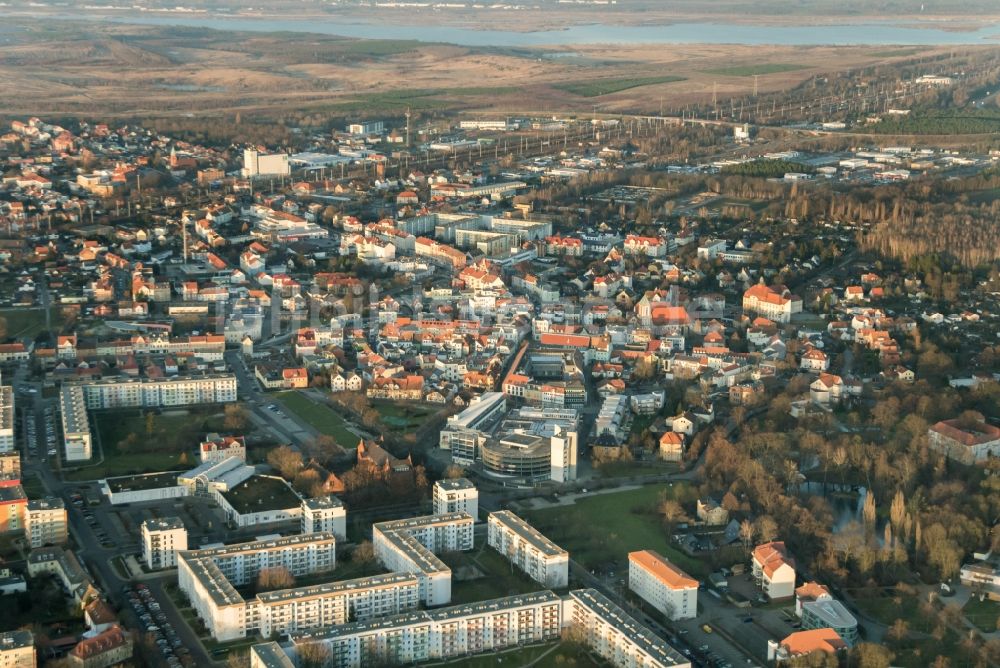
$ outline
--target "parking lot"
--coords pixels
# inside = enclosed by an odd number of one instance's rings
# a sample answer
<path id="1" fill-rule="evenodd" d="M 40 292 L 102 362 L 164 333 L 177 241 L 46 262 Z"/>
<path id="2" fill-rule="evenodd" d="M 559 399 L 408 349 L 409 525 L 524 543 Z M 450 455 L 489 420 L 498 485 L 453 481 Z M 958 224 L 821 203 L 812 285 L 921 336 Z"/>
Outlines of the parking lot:
<path id="1" fill-rule="evenodd" d="M 154 646 L 161 655 L 166 665 L 172 668 L 189 667 L 197 664 L 179 636 L 176 630 L 146 584 L 140 583 L 123 588 L 123 593 L 136 616 L 149 636 L 150 644 Z"/>

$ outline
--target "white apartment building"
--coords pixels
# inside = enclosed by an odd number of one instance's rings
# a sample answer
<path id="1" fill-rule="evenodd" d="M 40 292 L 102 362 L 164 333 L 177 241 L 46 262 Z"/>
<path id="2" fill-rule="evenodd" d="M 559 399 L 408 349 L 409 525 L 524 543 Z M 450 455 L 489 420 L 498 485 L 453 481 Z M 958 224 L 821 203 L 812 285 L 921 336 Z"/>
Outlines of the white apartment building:
<path id="1" fill-rule="evenodd" d="M 166 517 L 158 519 L 147 519 L 142 523 L 141 528 L 143 551 L 143 559 L 150 569 L 174 568 L 177 564 L 177 553 L 188 550 L 187 531 L 179 517 Z"/>
<path id="2" fill-rule="evenodd" d="M 315 533 L 177 553 L 178 585 L 187 596 L 196 612 L 216 640 L 222 641 L 245 637 L 249 627 L 254 629 L 257 620 L 248 615 L 246 603 L 233 586 L 251 583 L 264 569 L 284 567 L 295 577 L 334 570 L 336 541 L 332 533 Z"/>
<path id="3" fill-rule="evenodd" d="M 29 500 L 26 505 L 24 522 L 26 539 L 33 550 L 48 545 L 60 545 L 67 542 L 68 534 L 67 512 L 63 500 L 51 497 L 37 500 Z"/>
<path id="4" fill-rule="evenodd" d="M 342 540 L 346 538 L 346 510 L 343 504 L 337 497 L 330 496 L 302 500 L 302 518 L 301 530 L 303 534 L 323 532 L 334 534 L 337 538 Z"/>
<path id="5" fill-rule="evenodd" d="M 562 600 L 550 590 L 427 611 L 414 612 L 365 622 L 359 622 L 302 633 L 292 634 L 290 653 L 294 655 L 297 647 L 319 642 L 329 650 L 329 667 L 334 668 L 359 668 L 375 665 L 405 665 L 429 660 L 502 651 L 511 647 L 556 640 L 560 637 L 562 622 Z"/>
<path id="6" fill-rule="evenodd" d="M 617 668 L 690 668 L 691 664 L 689 660 L 603 595 L 594 589 L 584 589 L 571 591 L 564 602 L 563 625 L 571 628 L 575 637 L 613 666 Z"/>
<path id="7" fill-rule="evenodd" d="M 15 417 L 14 394 L 12 386 L 4 385 L 0 387 L 0 453 L 12 452 L 16 449 L 15 440 Z"/>
<path id="8" fill-rule="evenodd" d="M 36 651 L 34 645 L 33 635 L 30 631 L 22 630 L 0 632 L 0 668 L 35 668 L 37 664 Z"/>
<path id="9" fill-rule="evenodd" d="M 770 599 L 779 599 L 791 597 L 795 592 L 795 582 L 796 578 L 795 561 L 788 553 L 784 543 L 779 541 L 775 541 L 759 545 L 754 550 L 752 556 L 752 573 L 757 584 Z"/>
<path id="10" fill-rule="evenodd" d="M 252 645 L 250 653 L 250 668 L 296 668 L 295 664 L 289 656 L 276 641 L 272 641 Z"/>
<path id="11" fill-rule="evenodd" d="M 86 403 L 83 389 L 78 385 L 64 385 L 60 392 L 60 410 L 66 460 L 71 462 L 89 460 L 92 456 L 92 440 L 86 408 Z"/>
<path id="12" fill-rule="evenodd" d="M 420 581 L 420 598 L 427 605 L 443 605 L 449 602 L 451 597 L 451 569 L 435 555 L 445 551 L 468 551 L 474 548 L 474 520 L 470 514 L 462 512 L 440 515 L 432 515 L 378 523 L 373 526 L 373 541 L 376 557 L 383 566 L 391 571 L 415 573 Z"/>
<path id="13" fill-rule="evenodd" d="M 698 582 L 659 554 L 652 550 L 634 551 L 629 554 L 629 588 L 671 620 L 691 619 L 697 616 Z"/>
<path id="14" fill-rule="evenodd" d="M 112 377 L 81 384 L 87 410 L 126 407 L 160 407 L 205 404 L 231 403 L 237 401 L 237 380 L 234 374 L 204 374 L 206 375 L 154 378 L 128 378 Z"/>
<path id="15" fill-rule="evenodd" d="M 374 619 L 416 610 L 420 605 L 418 577 L 408 573 L 390 573 L 379 575 L 257 594 L 253 600 L 247 602 L 247 632 L 256 631 L 264 638 L 283 633 L 289 633 Z"/>
<path id="16" fill-rule="evenodd" d="M 488 520 L 488 545 L 512 562 L 533 579 L 547 587 L 559 588 L 568 586 L 569 555 L 567 551 L 559 547 L 518 516 L 507 510 L 490 513 Z"/>
<path id="17" fill-rule="evenodd" d="M 433 487 L 432 497 L 434 514 L 439 515 L 460 512 L 468 513 L 474 520 L 478 518 L 478 490 L 472 482 L 465 478 L 438 480 Z"/>

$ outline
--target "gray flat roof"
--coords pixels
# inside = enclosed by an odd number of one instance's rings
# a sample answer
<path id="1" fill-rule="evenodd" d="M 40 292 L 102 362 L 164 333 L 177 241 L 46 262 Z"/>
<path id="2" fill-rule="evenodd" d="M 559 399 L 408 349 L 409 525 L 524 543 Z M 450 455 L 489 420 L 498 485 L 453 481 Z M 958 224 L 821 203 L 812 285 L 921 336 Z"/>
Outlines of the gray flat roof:
<path id="1" fill-rule="evenodd" d="M 567 551 L 557 545 L 524 520 L 508 510 L 502 510 L 491 513 L 489 517 L 490 521 L 494 520 L 507 527 L 524 540 L 529 543 L 548 556 L 568 555 Z"/>

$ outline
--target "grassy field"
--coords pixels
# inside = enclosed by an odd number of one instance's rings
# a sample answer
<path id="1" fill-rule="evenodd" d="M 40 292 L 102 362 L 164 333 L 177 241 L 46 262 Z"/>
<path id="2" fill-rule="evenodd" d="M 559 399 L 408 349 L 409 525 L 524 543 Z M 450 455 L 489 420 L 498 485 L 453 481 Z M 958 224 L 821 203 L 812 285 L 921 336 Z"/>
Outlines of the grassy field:
<path id="1" fill-rule="evenodd" d="M 988 600 L 980 601 L 977 597 L 972 597 L 963 608 L 966 618 L 983 631 L 988 633 L 999 630 L 998 623 L 1000 620 L 1000 602 Z"/>
<path id="2" fill-rule="evenodd" d="M 583 97 L 597 97 L 649 85 L 670 83 L 684 80 L 683 77 L 666 75 L 654 77 L 615 78 L 579 81 L 556 84 L 553 87 L 559 90 Z"/>
<path id="3" fill-rule="evenodd" d="M 452 604 L 459 604 L 539 591 L 543 587 L 516 568 L 512 568 L 510 562 L 495 551 L 484 544 L 475 552 L 446 554 L 442 558 L 452 568 L 453 574 L 458 574 L 463 567 L 475 567 L 483 573 L 483 577 L 469 580 L 461 580 L 453 576 L 452 593 Z"/>
<path id="4" fill-rule="evenodd" d="M 481 656 L 467 658 L 439 665 L 460 668 L 512 668 L 533 665 L 537 668 L 597 668 L 610 665 L 602 661 L 598 661 L 583 648 L 573 643 L 562 642 L 560 643 L 534 646 Z"/>
<path id="5" fill-rule="evenodd" d="M 380 415 L 382 423 L 395 430 L 411 430 L 423 424 L 427 417 L 436 413 L 438 409 L 419 406 L 405 405 L 386 402 L 376 402 L 371 405 Z"/>
<path id="6" fill-rule="evenodd" d="M 277 399 L 290 411 L 320 432 L 333 437 L 340 446 L 346 449 L 352 449 L 357 447 L 360 438 L 347 428 L 347 423 L 343 417 L 328 407 L 318 403 L 297 391 L 289 391 L 277 394 Z"/>
<path id="7" fill-rule="evenodd" d="M 41 308 L 24 309 L 18 308 L 16 309 L 0 309 L 0 316 L 6 323 L 6 337 L 34 337 L 45 330 L 45 310 Z M 58 329 L 61 322 L 58 309 L 50 306 L 52 327 Z"/>
<path id="8" fill-rule="evenodd" d="M 153 414 L 151 419 L 136 410 L 94 412 L 91 417 L 93 429 L 100 440 L 104 456 L 103 463 L 67 472 L 65 476 L 67 480 L 90 480 L 109 477 L 193 467 L 195 463 L 194 451 L 202 436 L 207 432 L 220 430 L 221 426 L 217 408 L 207 410 L 171 411 L 165 414 Z"/>
<path id="9" fill-rule="evenodd" d="M 603 478 L 623 478 L 655 474 L 673 473 L 678 470 L 678 464 L 670 462 L 652 462 L 632 461 L 630 462 L 612 462 L 601 466 L 596 469 L 599 476 Z"/>
<path id="10" fill-rule="evenodd" d="M 662 495 L 674 496 L 682 489 L 682 485 L 652 485 L 633 490 L 596 495 L 577 501 L 574 505 L 526 511 L 524 517 L 553 541 L 570 552 L 571 558 L 588 568 L 621 568 L 626 563 L 628 551 L 652 549 L 664 555 L 694 577 L 703 577 L 708 571 L 707 565 L 696 559 L 690 557 L 671 546 L 655 510 Z"/>
<path id="11" fill-rule="evenodd" d="M 740 65 L 710 69 L 705 73 L 723 76 L 744 77 L 748 76 L 774 74 L 795 71 L 805 68 L 804 66 L 795 64 L 769 63 L 757 65 Z"/>

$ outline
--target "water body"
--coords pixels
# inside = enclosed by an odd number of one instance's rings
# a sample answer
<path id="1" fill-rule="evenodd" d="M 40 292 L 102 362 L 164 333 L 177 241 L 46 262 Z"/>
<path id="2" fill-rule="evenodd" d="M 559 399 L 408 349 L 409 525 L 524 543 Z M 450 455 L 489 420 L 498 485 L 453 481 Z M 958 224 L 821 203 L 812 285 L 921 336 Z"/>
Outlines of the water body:
<path id="1" fill-rule="evenodd" d="M 269 18 L 258 19 L 212 15 L 196 16 L 152 16 L 136 14 L 120 14 L 99 16 L 82 12 L 75 14 L 44 15 L 47 19 L 68 20 L 94 20 L 149 25 L 195 27 L 237 31 L 310 33 L 369 39 L 406 39 L 471 46 L 520 47 L 559 46 L 579 44 L 721 44 L 802 46 L 809 45 L 916 45 L 920 46 L 994 44 L 1000 39 L 1000 24 L 989 24 L 974 30 L 950 30 L 935 26 L 915 27 L 894 22 L 871 22 L 854 24 L 781 26 L 702 23 L 627 26 L 598 24 L 572 25 L 564 29 L 529 32 L 460 28 L 437 25 L 396 25 L 384 22 L 355 22 L 335 18 L 291 19 Z"/>

